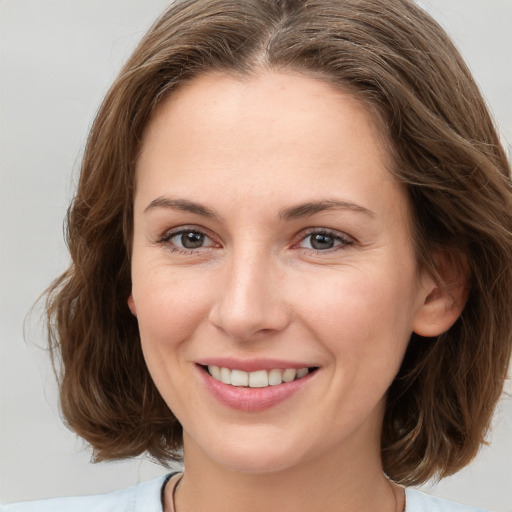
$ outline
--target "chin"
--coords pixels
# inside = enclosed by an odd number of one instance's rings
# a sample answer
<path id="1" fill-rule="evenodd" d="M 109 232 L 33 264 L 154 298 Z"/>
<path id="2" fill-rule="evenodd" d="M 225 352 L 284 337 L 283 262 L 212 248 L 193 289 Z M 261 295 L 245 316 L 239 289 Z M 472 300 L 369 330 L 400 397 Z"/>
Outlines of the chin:
<path id="1" fill-rule="evenodd" d="M 298 451 L 298 442 L 293 442 L 289 437 L 287 441 L 283 441 L 283 436 L 263 436 L 259 439 L 255 436 L 238 436 L 233 432 L 228 436 L 223 436 L 222 438 L 203 440 L 202 447 L 185 444 L 185 466 L 187 461 L 187 454 L 192 455 L 191 459 L 197 459 L 193 453 L 198 447 L 202 453 L 202 458 L 210 459 L 215 464 L 233 472 L 251 474 L 262 474 L 279 472 L 300 464 L 301 460 L 306 459 L 307 455 L 304 450 Z"/>
<path id="2" fill-rule="evenodd" d="M 286 470 L 297 464 L 298 460 L 292 460 L 284 454 L 268 453 L 263 453 L 259 449 L 257 454 L 252 451 L 241 453 L 223 453 L 216 457 L 216 463 L 234 472 L 249 474 L 261 474 L 274 473 Z"/>

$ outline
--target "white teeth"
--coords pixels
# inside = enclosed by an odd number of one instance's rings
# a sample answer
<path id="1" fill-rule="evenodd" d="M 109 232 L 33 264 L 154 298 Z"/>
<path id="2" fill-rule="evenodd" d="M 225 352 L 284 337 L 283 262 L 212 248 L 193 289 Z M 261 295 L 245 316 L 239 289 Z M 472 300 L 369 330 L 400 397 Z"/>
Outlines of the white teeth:
<path id="1" fill-rule="evenodd" d="M 249 387 L 253 388 L 257 388 L 266 387 L 269 385 L 268 380 L 268 374 L 266 370 L 262 370 L 258 371 L 248 373 L 249 379 Z"/>
<path id="2" fill-rule="evenodd" d="M 296 378 L 301 378 L 308 374 L 308 368 L 303 368 L 298 370 L 297 369 Z"/>
<path id="3" fill-rule="evenodd" d="M 231 373 L 231 382 L 230 380 L 231 385 L 236 386 L 248 386 L 249 384 L 249 375 L 247 372 L 239 370 L 232 370 Z"/>
<path id="4" fill-rule="evenodd" d="M 282 370 L 278 369 L 273 369 L 268 372 L 268 381 L 269 385 L 277 385 L 282 384 Z"/>
<path id="5" fill-rule="evenodd" d="M 209 365 L 211 366 L 208 366 L 209 373 L 217 380 L 221 380 L 221 375 L 220 368 L 217 366 Z"/>
<path id="6" fill-rule="evenodd" d="M 221 368 L 220 371 L 220 380 L 225 384 L 231 384 L 231 371 L 227 368 Z"/>
<path id="7" fill-rule="evenodd" d="M 283 371 L 283 377 L 282 375 L 283 382 L 290 382 L 294 380 L 296 376 L 297 372 L 295 369 L 287 369 Z"/>
<path id="8" fill-rule="evenodd" d="M 207 370 L 213 378 L 227 384 L 237 387 L 243 387 L 260 388 L 282 384 L 283 382 L 287 383 L 305 376 L 309 373 L 309 369 L 306 367 L 299 369 L 283 369 L 260 370 L 252 372 L 247 372 L 235 369 L 232 370 L 224 367 L 209 365 Z"/>

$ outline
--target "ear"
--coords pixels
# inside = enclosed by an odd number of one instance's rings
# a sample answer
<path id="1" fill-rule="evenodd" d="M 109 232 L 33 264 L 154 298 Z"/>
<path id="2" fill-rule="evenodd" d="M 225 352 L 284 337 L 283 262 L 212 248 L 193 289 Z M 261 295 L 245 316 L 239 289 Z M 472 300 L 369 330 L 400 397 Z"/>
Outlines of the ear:
<path id="1" fill-rule="evenodd" d="M 468 296 L 469 266 L 465 257 L 461 252 L 444 250 L 435 254 L 433 260 L 436 271 L 435 275 L 425 272 L 421 279 L 422 289 L 421 304 L 415 315 L 413 325 L 413 331 L 422 337 L 432 337 L 437 336 L 449 330 L 459 317 L 466 303 Z"/>
<path id="2" fill-rule="evenodd" d="M 130 295 L 127 300 L 128 306 L 131 312 L 135 317 L 137 316 L 136 312 L 136 308 L 132 293 Z"/>

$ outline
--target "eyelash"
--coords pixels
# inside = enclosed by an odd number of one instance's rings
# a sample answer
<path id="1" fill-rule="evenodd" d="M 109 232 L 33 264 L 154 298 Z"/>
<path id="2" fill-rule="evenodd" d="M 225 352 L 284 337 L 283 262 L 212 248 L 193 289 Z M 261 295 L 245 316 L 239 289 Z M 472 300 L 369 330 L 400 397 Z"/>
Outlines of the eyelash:
<path id="1" fill-rule="evenodd" d="M 311 228 L 302 233 L 301 233 L 294 245 L 295 248 L 298 245 L 314 235 L 323 235 L 331 238 L 336 242 L 340 243 L 331 248 L 325 249 L 324 250 L 312 248 L 301 248 L 311 254 L 326 254 L 346 249 L 355 244 L 355 240 L 347 234 L 333 230 L 322 228 Z"/>
<path id="2" fill-rule="evenodd" d="M 210 240 L 215 244 L 210 236 L 202 229 L 194 227 L 186 227 L 181 227 L 167 231 L 159 238 L 158 243 L 166 246 L 167 249 L 174 253 L 187 255 L 196 254 L 201 251 L 210 247 L 210 246 L 194 248 L 190 248 L 180 247 L 172 244 L 171 240 L 175 237 L 189 233 L 200 235 Z"/>
<path id="3" fill-rule="evenodd" d="M 340 250 L 344 250 L 355 244 L 355 240 L 350 236 L 340 232 L 323 228 L 310 228 L 296 237 L 296 241 L 293 243 L 292 248 L 301 249 L 310 254 L 323 254 L 335 252 Z M 175 229 L 167 231 L 158 239 L 158 243 L 166 246 L 167 249 L 174 253 L 186 255 L 195 254 L 216 245 L 212 238 L 202 229 L 194 227 L 180 227 Z M 203 246 L 195 248 L 185 248 L 174 245 L 170 242 L 173 238 L 188 233 L 192 233 L 204 237 L 212 242 L 212 246 Z M 301 247 L 298 245 L 314 235 L 319 235 L 329 237 L 335 242 L 340 242 L 333 247 L 325 249 L 320 249 Z"/>

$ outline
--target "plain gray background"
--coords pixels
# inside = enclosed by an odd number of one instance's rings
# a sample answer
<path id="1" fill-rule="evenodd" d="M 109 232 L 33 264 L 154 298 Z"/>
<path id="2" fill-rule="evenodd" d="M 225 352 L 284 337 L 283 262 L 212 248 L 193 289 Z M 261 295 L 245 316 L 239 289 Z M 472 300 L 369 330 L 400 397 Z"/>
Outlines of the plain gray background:
<path id="1" fill-rule="evenodd" d="M 71 195 L 88 128 L 101 99 L 123 62 L 150 24 L 169 2 L 162 0 L 0 0 L 0 401 L 0 501 L 5 502 L 63 495 L 103 492 L 123 487 L 162 474 L 165 470 L 143 459 L 109 464 L 90 464 L 90 451 L 63 426 L 59 417 L 56 388 L 46 352 L 39 309 L 35 309 L 26 325 L 26 342 L 24 338 L 24 320 L 35 300 L 54 277 L 65 268 L 67 257 L 62 235 L 62 221 Z M 449 31 L 468 61 L 498 122 L 510 155 L 512 136 L 512 0 L 429 0 L 421 2 Z M 456 476 L 426 487 L 433 494 L 481 506 L 497 512 L 512 512 L 512 398 L 504 398 L 501 402 L 490 441 L 473 464 Z"/>

